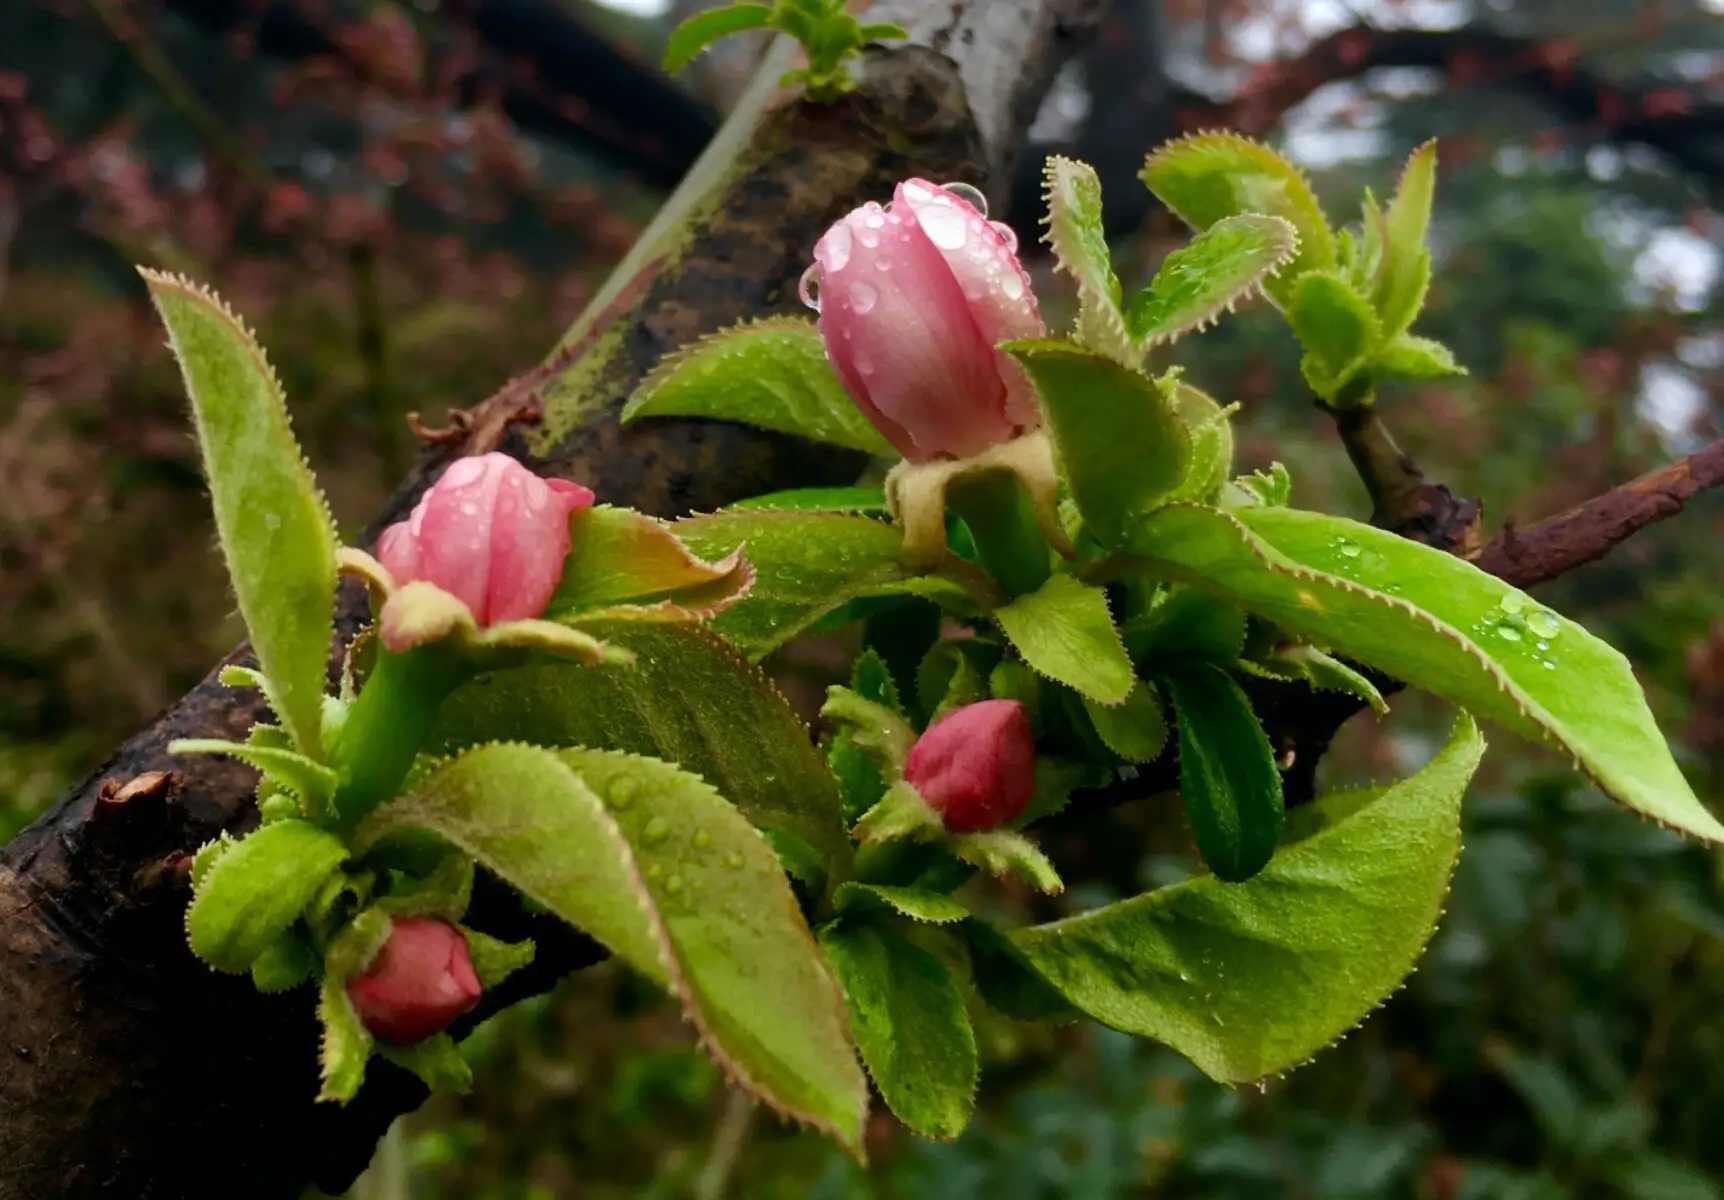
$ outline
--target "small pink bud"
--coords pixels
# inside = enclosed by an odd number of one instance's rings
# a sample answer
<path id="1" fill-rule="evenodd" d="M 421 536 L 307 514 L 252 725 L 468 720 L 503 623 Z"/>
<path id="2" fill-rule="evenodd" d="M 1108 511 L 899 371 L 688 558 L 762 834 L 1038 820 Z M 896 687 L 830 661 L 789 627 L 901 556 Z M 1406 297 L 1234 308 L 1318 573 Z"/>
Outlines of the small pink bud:
<path id="1" fill-rule="evenodd" d="M 540 616 L 559 583 L 571 548 L 570 517 L 594 504 L 594 492 L 575 483 L 540 478 L 508 456 L 495 452 L 456 460 L 421 498 L 407 520 L 388 527 L 378 540 L 378 557 L 399 586 L 416 580 L 430 583 L 466 603 L 479 627 Z"/>
<path id="2" fill-rule="evenodd" d="M 1020 815 L 1034 793 L 1034 737 L 1022 703 L 1010 700 L 989 700 L 958 708 L 931 724 L 913 746 L 906 761 L 905 778 L 941 818 L 948 833 L 970 833 L 994 829 Z"/>
<path id="3" fill-rule="evenodd" d="M 891 207 L 868 203 L 837 222 L 815 246 L 820 330 L 830 359 L 848 394 L 878 430 L 911 462 L 971 457 L 1041 424 L 1040 411 L 1032 385 L 1012 357 L 994 348 L 1003 341 L 1045 336 L 1046 329 L 1008 227 L 991 223 L 964 197 L 937 185 L 913 178 L 898 185 Z"/>
<path id="4" fill-rule="evenodd" d="M 477 1006 L 483 990 L 472 966 L 465 936 L 449 922 L 427 917 L 400 917 L 393 920 L 390 935 L 369 968 L 349 980 L 346 991 L 366 1028 L 379 1039 L 397 1045 L 412 1045 L 446 1029 L 455 1019 Z"/>

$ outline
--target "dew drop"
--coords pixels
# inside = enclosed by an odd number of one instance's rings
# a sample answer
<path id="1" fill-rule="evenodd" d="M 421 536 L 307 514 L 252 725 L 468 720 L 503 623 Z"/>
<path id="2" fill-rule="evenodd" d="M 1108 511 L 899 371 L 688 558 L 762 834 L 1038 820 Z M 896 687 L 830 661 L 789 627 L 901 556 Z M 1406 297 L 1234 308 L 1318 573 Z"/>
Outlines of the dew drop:
<path id="1" fill-rule="evenodd" d="M 853 235 L 848 224 L 840 223 L 833 226 L 821 244 L 822 264 L 833 271 L 840 271 L 848 264 L 854 248 Z"/>
<path id="2" fill-rule="evenodd" d="M 741 854 L 733 852 L 726 855 L 724 862 L 727 867 L 734 870 L 741 869 L 744 865 L 744 860 Z"/>
<path id="3" fill-rule="evenodd" d="M 635 780 L 624 778 L 613 783 L 608 790 L 608 798 L 611 807 L 619 810 L 628 808 L 635 798 L 638 791 L 638 785 Z"/>
<path id="4" fill-rule="evenodd" d="M 279 515 L 272 512 L 264 514 L 264 522 L 267 528 L 272 531 L 279 529 L 281 523 Z"/>
<path id="5" fill-rule="evenodd" d="M 1021 277 L 1016 272 L 1006 275 L 1001 284 L 1001 289 L 1007 298 L 1013 300 L 1021 299 L 1025 293 L 1025 285 Z"/>
<path id="6" fill-rule="evenodd" d="M 1542 660 L 1542 666 L 1548 670 L 1556 670 L 1556 662 L 1546 659 L 1548 660 Z"/>
<path id="7" fill-rule="evenodd" d="M 965 246 L 969 236 L 965 219 L 961 212 L 954 208 L 927 207 L 918 211 L 916 215 L 921 228 L 936 247 L 945 250 L 959 250 Z"/>
<path id="8" fill-rule="evenodd" d="M 876 368 L 873 360 L 865 354 L 859 352 L 854 358 L 853 363 L 858 373 L 865 377 L 872 376 Z"/>
<path id="9" fill-rule="evenodd" d="M 475 517 L 478 512 L 478 507 L 474 502 L 463 502 L 460 506 L 460 510 L 463 515 L 467 517 Z"/>
<path id="10" fill-rule="evenodd" d="M 820 311 L 819 289 L 820 275 L 820 268 L 818 264 L 813 264 L 803 274 L 799 282 L 798 293 L 801 302 L 808 308 L 816 312 Z"/>
<path id="11" fill-rule="evenodd" d="M 647 823 L 642 832 L 643 839 L 648 842 L 655 842 L 662 841 L 670 832 L 668 823 L 663 817 L 655 816 Z"/>
<path id="12" fill-rule="evenodd" d="M 887 258 L 883 256 L 875 258 L 874 263 L 875 269 L 880 272 L 888 272 L 891 268 L 891 261 Z"/>
<path id="13" fill-rule="evenodd" d="M 1019 249 L 1019 240 L 1016 231 L 1009 225 L 1003 222 L 990 222 L 990 226 L 1009 250 L 1015 254 Z"/>
<path id="14" fill-rule="evenodd" d="M 863 220 L 863 226 L 868 229 L 877 230 L 884 228 L 887 222 L 884 214 L 876 204 L 869 204 L 869 210 Z"/>
<path id="15" fill-rule="evenodd" d="M 654 864 L 646 867 L 643 871 L 644 877 L 649 880 L 655 880 L 661 877 L 663 873 L 663 868 L 658 865 Z"/>
<path id="16" fill-rule="evenodd" d="M 880 235 L 879 228 L 865 223 L 856 230 L 856 238 L 865 248 L 872 249 L 877 248 L 880 243 Z"/>
<path id="17" fill-rule="evenodd" d="M 1361 549 L 1358 544 L 1346 538 L 1341 538 L 1336 542 L 1336 547 L 1342 556 L 1349 559 L 1357 559 L 1361 553 Z"/>
<path id="18" fill-rule="evenodd" d="M 1500 601 L 1500 607 L 1506 614 L 1516 615 L 1524 611 L 1527 605 L 1525 598 L 1515 593 L 1511 593 L 1502 597 Z"/>
<path id="19" fill-rule="evenodd" d="M 967 203 L 985 218 L 988 214 L 988 202 L 984 194 L 977 187 L 960 181 L 943 185 L 946 191 Z"/>
<path id="20" fill-rule="evenodd" d="M 672 874 L 666 879 L 664 887 L 667 894 L 674 896 L 682 892 L 685 886 L 685 882 L 681 874 Z"/>
<path id="21" fill-rule="evenodd" d="M 1505 620 L 1497 625 L 1495 631 L 1498 637 L 1508 641 L 1515 642 L 1521 641 L 1523 636 L 1519 625 L 1512 621 Z"/>
<path id="22" fill-rule="evenodd" d="M 1561 630 L 1560 622 L 1556 615 L 1546 610 L 1540 609 L 1529 613 L 1526 617 L 1526 624 L 1533 634 L 1541 638 L 1549 639 L 1557 637 Z"/>
<path id="23" fill-rule="evenodd" d="M 1536 645 L 1536 648 L 1541 651 L 1549 650 L 1549 642 L 1540 640 Z"/>
<path id="24" fill-rule="evenodd" d="M 851 284 L 849 290 L 849 296 L 853 310 L 856 314 L 866 314 L 873 309 L 878 299 L 878 290 L 873 286 L 864 282 L 858 281 Z"/>
<path id="25" fill-rule="evenodd" d="M 710 845 L 711 837 L 706 831 L 702 830 L 695 833 L 692 839 L 693 845 L 697 848 L 704 848 Z"/>

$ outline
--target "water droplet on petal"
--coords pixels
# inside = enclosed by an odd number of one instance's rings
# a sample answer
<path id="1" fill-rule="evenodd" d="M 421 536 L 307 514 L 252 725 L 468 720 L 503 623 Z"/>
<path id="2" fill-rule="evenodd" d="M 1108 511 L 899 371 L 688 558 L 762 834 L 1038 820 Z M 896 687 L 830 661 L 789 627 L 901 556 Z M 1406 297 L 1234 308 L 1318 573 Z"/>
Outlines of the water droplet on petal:
<path id="1" fill-rule="evenodd" d="M 849 290 L 849 296 L 853 311 L 858 314 L 866 314 L 873 309 L 878 298 L 878 292 L 876 288 L 867 283 L 858 281 L 851 284 Z"/>
<path id="2" fill-rule="evenodd" d="M 964 217 L 957 209 L 930 207 L 918 210 L 917 217 L 922 229 L 935 246 L 944 250 L 959 250 L 965 246 L 969 236 Z"/>
<path id="3" fill-rule="evenodd" d="M 891 268 L 891 261 L 882 255 L 874 260 L 874 265 L 876 270 L 882 272 L 888 272 Z"/>
<path id="4" fill-rule="evenodd" d="M 988 203 L 984 194 L 977 188 L 972 185 L 962 182 L 955 182 L 942 185 L 946 191 L 971 205 L 974 209 L 984 217 L 988 215 Z"/>
<path id="5" fill-rule="evenodd" d="M 816 312 L 820 311 L 819 289 L 820 277 L 820 268 L 818 264 L 813 264 L 803 274 L 799 282 L 798 293 L 801 302 L 808 308 Z"/>
<path id="6" fill-rule="evenodd" d="M 1556 615 L 1546 610 L 1541 609 L 1529 613 L 1525 619 L 1528 627 L 1536 636 L 1548 639 L 1557 637 L 1561 631 L 1560 621 Z"/>
<path id="7" fill-rule="evenodd" d="M 991 222 L 990 226 L 1000 238 L 1010 252 L 1015 253 L 1019 250 L 1019 240 L 1016 231 L 1009 225 L 1003 222 Z"/>
<path id="8" fill-rule="evenodd" d="M 1007 298 L 1013 300 L 1021 299 L 1025 295 L 1026 288 L 1022 278 L 1015 272 L 1006 275 L 1001 284 L 1002 291 Z"/>
<path id="9" fill-rule="evenodd" d="M 832 227 L 821 243 L 822 264 L 833 271 L 840 271 L 848 264 L 854 247 L 852 232 L 848 224 L 840 223 Z"/>

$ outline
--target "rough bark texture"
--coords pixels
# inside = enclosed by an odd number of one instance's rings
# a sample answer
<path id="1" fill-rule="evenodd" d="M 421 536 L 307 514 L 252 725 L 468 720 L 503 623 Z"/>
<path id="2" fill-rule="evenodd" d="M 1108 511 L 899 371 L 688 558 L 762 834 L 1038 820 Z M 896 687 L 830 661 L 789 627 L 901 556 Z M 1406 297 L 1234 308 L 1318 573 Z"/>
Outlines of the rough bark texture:
<path id="1" fill-rule="evenodd" d="M 417 1081 L 380 1065 L 352 1107 L 316 1106 L 316 1029 L 308 992 L 261 997 L 245 978 L 216 976 L 188 953 L 182 931 L 189 853 L 221 830 L 243 830 L 255 821 L 250 770 L 220 759 L 171 759 L 164 747 L 173 737 L 240 737 L 264 712 L 253 696 L 221 687 L 213 674 L 0 852 L 0 1187 L 0 1197 L 296 1197 L 308 1182 L 339 1191 L 364 1167 L 382 1130 L 423 1096 Z M 782 105 L 761 119 L 734 171 L 724 172 L 691 221 L 647 258 L 604 315 L 575 343 L 472 414 L 462 436 L 434 443 L 373 528 L 402 513 L 453 454 L 496 442 L 553 472 L 587 482 L 604 498 L 663 514 L 710 508 L 765 489 L 847 481 L 857 462 L 793 440 L 705 422 L 662 422 L 623 431 L 615 416 L 630 387 L 666 350 L 739 319 L 789 309 L 810 247 L 824 226 L 865 197 L 882 196 L 906 173 L 985 179 L 1019 137 L 1035 97 L 1096 5 L 1082 0 L 968 0 L 941 5 L 950 23 L 917 29 L 922 43 L 871 55 L 864 88 L 834 108 Z M 593 944 L 549 921 L 528 921 L 494 883 L 477 896 L 473 924 L 508 937 L 529 929 L 540 942 L 539 962 L 476 1016 L 597 958 Z M 541 399 L 567 427 L 528 438 L 521 426 Z M 349 635 L 362 618 L 362 598 L 350 588 L 340 596 L 340 632 Z M 965 102 L 965 82 L 986 80 L 982 109 Z"/>

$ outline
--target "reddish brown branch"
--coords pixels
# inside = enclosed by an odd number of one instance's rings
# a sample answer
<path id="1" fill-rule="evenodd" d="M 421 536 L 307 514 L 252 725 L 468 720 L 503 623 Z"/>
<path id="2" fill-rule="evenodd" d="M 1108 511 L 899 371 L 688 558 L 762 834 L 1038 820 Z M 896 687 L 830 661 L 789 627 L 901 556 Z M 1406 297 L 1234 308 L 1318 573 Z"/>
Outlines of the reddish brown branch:
<path id="1" fill-rule="evenodd" d="M 1644 527 L 1677 515 L 1696 494 L 1724 484 L 1724 441 L 1722 437 L 1695 453 L 1613 489 L 1574 508 L 1520 531 L 1509 526 L 1472 559 L 1479 568 L 1519 587 L 1528 587 L 1552 579 L 1598 559 Z"/>

